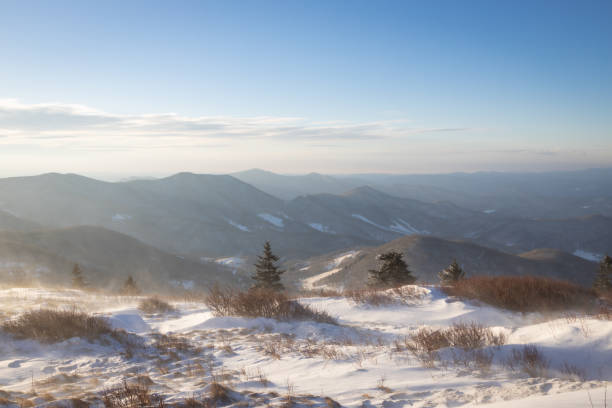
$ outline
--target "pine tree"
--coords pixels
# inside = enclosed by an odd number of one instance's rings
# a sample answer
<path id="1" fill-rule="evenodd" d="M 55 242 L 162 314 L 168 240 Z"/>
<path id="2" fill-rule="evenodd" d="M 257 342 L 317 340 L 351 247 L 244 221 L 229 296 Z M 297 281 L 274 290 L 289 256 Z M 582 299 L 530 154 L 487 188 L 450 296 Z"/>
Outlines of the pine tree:
<path id="1" fill-rule="evenodd" d="M 454 261 L 446 268 L 438 273 L 439 278 L 442 284 L 451 285 L 465 277 L 465 273 L 459 265 L 456 260 L 452 260 Z"/>
<path id="2" fill-rule="evenodd" d="M 600 261 L 599 270 L 597 274 L 593 285 L 594 289 L 602 291 L 606 291 L 612 289 L 612 258 L 607 255 Z"/>
<path id="3" fill-rule="evenodd" d="M 86 285 L 80 266 L 78 264 L 74 264 L 72 271 L 72 287 L 77 289 L 81 289 L 85 287 Z"/>
<path id="4" fill-rule="evenodd" d="M 140 291 L 136 284 L 135 280 L 131 277 L 133 276 L 128 276 L 128 277 L 124 283 L 120 293 L 124 295 L 135 295 L 139 293 L 140 293 Z"/>
<path id="5" fill-rule="evenodd" d="M 378 260 L 383 262 L 379 269 L 369 271 L 370 275 L 370 280 L 369 284 L 373 286 L 399 286 L 407 284 L 412 284 L 416 279 L 408 268 L 408 266 L 403 259 L 403 255 L 401 252 L 392 251 L 385 253 L 377 255 L 377 260 Z"/>
<path id="6" fill-rule="evenodd" d="M 255 281 L 254 288 L 265 288 L 279 291 L 285 288 L 281 282 L 281 276 L 284 272 L 275 264 L 279 259 L 279 257 L 273 254 L 268 240 L 264 245 L 264 250 L 262 255 L 258 256 L 258 261 L 254 266 L 256 267 L 256 271 L 252 278 Z"/>

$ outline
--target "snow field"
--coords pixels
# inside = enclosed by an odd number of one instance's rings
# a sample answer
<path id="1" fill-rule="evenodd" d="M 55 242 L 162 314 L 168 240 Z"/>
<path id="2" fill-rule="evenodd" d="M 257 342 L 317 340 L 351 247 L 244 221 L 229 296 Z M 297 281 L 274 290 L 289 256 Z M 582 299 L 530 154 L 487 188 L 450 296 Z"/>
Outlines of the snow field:
<path id="1" fill-rule="evenodd" d="M 201 303 L 174 303 L 177 314 L 146 316 L 137 311 L 138 298 L 93 295 L 71 290 L 13 289 L 0 291 L 0 304 L 7 319 L 26 309 L 67 306 L 77 303 L 86 310 L 107 316 L 114 326 L 138 334 L 146 344 L 138 350 L 126 350 L 116 343 L 93 344 L 77 338 L 51 345 L 25 340 L 15 340 L 0 333 L 0 387 L 11 399 L 20 396 L 42 406 L 46 403 L 39 396 L 49 394 L 55 399 L 82 398 L 84 393 L 91 392 L 90 398 L 128 378 L 147 377 L 152 390 L 166 395 L 169 403 L 205 393 L 213 380 L 236 391 L 235 404 L 280 406 L 290 393 L 296 403 L 327 406 L 326 395 L 344 406 L 427 407 L 472 406 L 489 403 L 492 408 L 511 406 L 538 407 L 590 406 L 589 393 L 595 406 L 603 406 L 603 387 L 612 377 L 612 322 L 576 315 L 548 317 L 537 314 L 520 314 L 450 299 L 434 288 L 415 287 L 423 296 L 414 305 L 396 304 L 377 307 L 356 303 L 343 297 L 299 299 L 305 304 L 339 318 L 339 326 L 304 321 L 280 322 L 265 318 L 216 317 Z M 477 322 L 507 336 L 506 345 L 486 348 L 493 356 L 490 367 L 483 371 L 471 365 L 453 362 L 453 355 L 461 355 L 461 350 L 443 349 L 433 367 L 425 367 L 408 352 L 394 346 L 422 327 L 445 328 L 457 322 Z M 549 362 L 546 377 L 530 379 L 524 372 L 510 369 L 505 362 L 515 349 L 534 344 Z M 584 375 L 584 380 L 563 373 L 563 366 L 571 366 Z M 33 387 L 38 396 L 29 394 Z"/>

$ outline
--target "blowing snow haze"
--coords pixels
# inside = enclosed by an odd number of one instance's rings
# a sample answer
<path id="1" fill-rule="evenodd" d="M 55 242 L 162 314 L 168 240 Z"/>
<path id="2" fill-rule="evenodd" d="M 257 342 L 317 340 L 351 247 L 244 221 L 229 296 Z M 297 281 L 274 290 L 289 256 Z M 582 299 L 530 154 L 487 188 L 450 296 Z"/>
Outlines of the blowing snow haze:
<path id="1" fill-rule="evenodd" d="M 7 0 L 0 4 L 0 407 L 298 407 L 445 407 L 449 406 L 534 407 L 606 406 L 606 388 L 612 374 L 612 164 L 612 1 L 598 1 L 299 1 L 28 1 Z"/>

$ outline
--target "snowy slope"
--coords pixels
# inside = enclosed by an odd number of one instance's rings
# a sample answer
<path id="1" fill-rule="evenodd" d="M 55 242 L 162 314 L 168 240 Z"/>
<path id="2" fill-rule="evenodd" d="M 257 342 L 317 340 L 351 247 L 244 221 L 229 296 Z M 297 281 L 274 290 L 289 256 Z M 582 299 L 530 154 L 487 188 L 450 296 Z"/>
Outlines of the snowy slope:
<path id="1" fill-rule="evenodd" d="M 278 406 L 288 392 L 316 406 L 325 406 L 320 397 L 328 396 L 344 406 L 425 407 L 474 406 L 484 404 L 493 408 L 590 406 L 589 393 L 595 406 L 602 406 L 603 387 L 612 377 L 612 322 L 577 316 L 546 317 L 539 314 L 524 315 L 449 299 L 435 288 L 413 287 L 418 296 L 411 303 L 377 307 L 361 305 L 342 297 L 303 298 L 299 301 L 339 318 L 340 326 L 310 322 L 280 322 L 265 318 L 215 317 L 205 305 L 195 302 L 176 302 L 177 312 L 164 316 L 144 316 L 135 307 L 139 299 L 97 295 L 70 290 L 16 289 L 0 291 L 0 310 L 9 317 L 25 309 L 78 303 L 82 309 L 108 316 L 114 325 L 138 334 L 149 344 L 161 333 L 186 338 L 199 350 L 193 353 L 177 352 L 175 357 L 151 350 L 129 357 L 115 344 L 92 344 L 80 339 L 72 339 L 56 345 L 45 345 L 30 341 L 17 341 L 0 333 L 0 388 L 11 396 L 28 394 L 33 384 L 39 395 L 48 392 L 58 399 L 69 398 L 85 391 L 97 393 L 139 373 L 149 377 L 153 391 L 165 394 L 169 403 L 205 392 L 212 377 L 222 378 L 225 385 L 239 392 L 243 403 Z M 489 349 L 494 356 L 490 371 L 484 372 L 448 361 L 433 368 L 424 367 L 409 353 L 397 350 L 394 344 L 421 327 L 445 328 L 454 323 L 474 321 L 491 327 L 494 332 L 507 334 L 506 345 Z M 551 363 L 545 377 L 533 379 L 502 364 L 513 348 L 519 348 L 526 344 L 535 344 Z M 565 362 L 584 372 L 586 379 L 581 381 L 559 372 Z M 452 350 L 442 350 L 443 355 L 450 355 Z M 27 397 L 41 406 L 42 401 Z M 257 398 L 246 390 L 258 392 Z"/>

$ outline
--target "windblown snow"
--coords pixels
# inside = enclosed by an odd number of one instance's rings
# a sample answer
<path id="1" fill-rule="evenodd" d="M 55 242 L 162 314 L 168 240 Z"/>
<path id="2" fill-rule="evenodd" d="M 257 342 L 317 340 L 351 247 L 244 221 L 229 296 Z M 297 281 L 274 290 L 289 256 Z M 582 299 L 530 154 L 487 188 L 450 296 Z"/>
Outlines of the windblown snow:
<path id="1" fill-rule="evenodd" d="M 7 320 L 26 310 L 47 307 L 69 307 L 77 303 L 82 310 L 108 317 L 113 326 L 127 330 L 142 339 L 145 345 L 129 353 L 113 342 L 92 342 L 75 338 L 56 344 L 43 344 L 30 340 L 17 340 L 0 331 L 0 395 L 3 401 L 20 399 L 22 406 L 48 406 L 52 402 L 58 406 L 72 406 L 69 399 L 99 396 L 106 389 L 138 376 L 147 376 L 152 391 L 165 395 L 168 405 L 207 393 L 214 378 L 233 390 L 231 406 L 280 406 L 288 392 L 303 406 L 333 406 L 322 397 L 328 397 L 347 407 L 464 407 L 481 405 L 494 408 L 517 407 L 604 407 L 604 386 L 612 377 L 612 321 L 577 315 L 572 317 L 514 313 L 448 298 L 436 288 L 407 287 L 414 295 L 413 302 L 376 306 L 358 304 L 344 297 L 319 297 L 298 299 L 302 303 L 327 312 L 339 320 L 338 326 L 308 321 L 279 321 L 261 318 L 217 317 L 203 303 L 179 301 L 172 303 L 178 311 L 165 315 L 145 315 L 137 309 L 138 297 L 106 296 L 74 290 L 21 289 L 0 290 L 0 311 Z M 487 370 L 470 364 L 453 363 L 453 359 L 461 359 L 463 350 L 448 348 L 440 351 L 448 363 L 427 367 L 396 346 L 421 327 L 444 328 L 456 322 L 477 322 L 507 336 L 506 345 L 483 349 L 492 359 Z M 513 351 L 526 345 L 536 345 L 548 362 L 548 367 L 541 377 L 530 377 L 523 372 L 510 369 L 505 362 Z M 162 334 L 184 339 L 194 348 L 165 354 L 151 345 Z M 336 267 L 351 256 L 347 253 L 334 260 Z"/>

